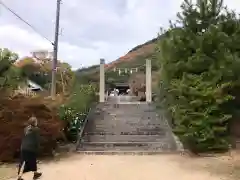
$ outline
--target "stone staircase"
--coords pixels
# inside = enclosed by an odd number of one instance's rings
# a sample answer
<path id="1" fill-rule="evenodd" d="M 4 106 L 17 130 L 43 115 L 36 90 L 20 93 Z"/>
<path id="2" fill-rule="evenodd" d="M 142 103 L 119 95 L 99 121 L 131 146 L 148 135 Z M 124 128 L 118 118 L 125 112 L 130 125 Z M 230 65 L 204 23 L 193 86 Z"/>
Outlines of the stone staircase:
<path id="1" fill-rule="evenodd" d="M 96 110 L 93 114 L 89 116 L 88 122 L 84 130 L 82 139 L 77 148 L 79 152 L 88 152 L 115 153 L 113 152 L 122 153 L 134 153 L 138 152 L 143 153 L 152 153 L 173 152 L 177 152 L 177 145 L 173 136 L 172 132 L 163 116 L 157 114 L 153 106 L 145 103 L 133 104 L 119 104 L 119 108 L 115 108 L 112 103 L 99 104 Z"/>

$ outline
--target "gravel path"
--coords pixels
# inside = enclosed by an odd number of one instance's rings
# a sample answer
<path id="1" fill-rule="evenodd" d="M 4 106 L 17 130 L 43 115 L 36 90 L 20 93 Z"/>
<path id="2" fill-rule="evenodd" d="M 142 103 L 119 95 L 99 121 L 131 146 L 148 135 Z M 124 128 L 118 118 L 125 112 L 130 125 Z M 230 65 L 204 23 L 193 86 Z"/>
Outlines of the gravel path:
<path id="1" fill-rule="evenodd" d="M 58 162 L 53 162 L 41 165 L 39 166 L 44 174 L 41 179 L 44 180 L 129 180 L 197 180 L 231 180 L 228 178 L 223 179 L 222 175 L 212 174 L 208 172 L 208 168 L 198 168 L 200 167 L 192 162 L 191 158 L 182 157 L 178 155 L 170 155 L 148 156 L 109 156 L 105 155 L 101 156 L 81 155 L 75 155 L 75 156 L 62 160 Z M 25 174 L 25 180 L 31 180 L 31 174 Z"/>

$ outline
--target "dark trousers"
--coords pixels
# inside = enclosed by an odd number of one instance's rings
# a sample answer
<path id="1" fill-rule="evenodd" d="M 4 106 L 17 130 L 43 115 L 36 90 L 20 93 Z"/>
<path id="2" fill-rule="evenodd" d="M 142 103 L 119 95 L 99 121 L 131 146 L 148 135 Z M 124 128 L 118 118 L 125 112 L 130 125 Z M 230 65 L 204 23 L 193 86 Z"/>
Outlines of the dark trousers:
<path id="1" fill-rule="evenodd" d="M 33 171 L 33 172 L 37 171 L 37 153 L 25 150 L 22 150 L 21 153 L 20 161 L 19 166 L 18 173 L 19 175 L 22 166 L 25 161 L 24 170 L 23 168 L 23 173 Z"/>

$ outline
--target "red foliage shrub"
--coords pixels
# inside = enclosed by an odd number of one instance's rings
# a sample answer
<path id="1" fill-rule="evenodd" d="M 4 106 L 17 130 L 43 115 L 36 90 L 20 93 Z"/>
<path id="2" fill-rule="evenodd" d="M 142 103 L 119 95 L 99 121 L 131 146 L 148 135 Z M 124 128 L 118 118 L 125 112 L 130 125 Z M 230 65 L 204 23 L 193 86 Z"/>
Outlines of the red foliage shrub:
<path id="1" fill-rule="evenodd" d="M 56 147 L 58 138 L 61 138 L 62 134 L 63 124 L 59 118 L 58 119 L 57 113 L 50 109 L 46 106 L 38 99 L 31 99 L 23 97 L 16 97 L 12 99 L 1 99 L 0 102 L 0 161 L 10 161 L 14 160 L 20 149 L 21 140 L 23 135 L 24 128 L 28 118 L 34 115 L 37 117 L 40 130 L 41 130 L 41 140 L 42 140 L 41 144 L 40 155 L 48 155 L 52 154 L 52 150 Z"/>

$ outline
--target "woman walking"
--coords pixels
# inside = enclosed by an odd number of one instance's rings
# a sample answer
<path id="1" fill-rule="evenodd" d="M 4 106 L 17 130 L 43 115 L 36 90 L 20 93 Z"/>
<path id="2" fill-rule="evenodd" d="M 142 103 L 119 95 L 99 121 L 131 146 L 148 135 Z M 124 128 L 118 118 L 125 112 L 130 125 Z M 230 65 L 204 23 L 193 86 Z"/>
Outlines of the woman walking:
<path id="1" fill-rule="evenodd" d="M 18 171 L 18 180 L 23 180 L 22 175 L 22 173 L 31 172 L 29 171 L 34 172 L 33 178 L 34 180 L 39 178 L 40 176 L 41 178 L 42 173 L 37 172 L 37 155 L 39 147 L 40 136 L 38 127 L 36 126 L 38 125 L 37 118 L 35 117 L 31 117 L 28 121 L 27 127 L 24 130 L 24 136 L 22 140 L 21 147 L 21 158 Z M 21 174 L 21 170 L 23 167 L 23 171 Z"/>

